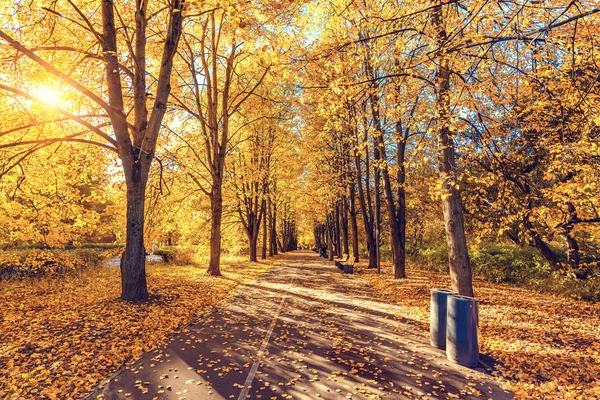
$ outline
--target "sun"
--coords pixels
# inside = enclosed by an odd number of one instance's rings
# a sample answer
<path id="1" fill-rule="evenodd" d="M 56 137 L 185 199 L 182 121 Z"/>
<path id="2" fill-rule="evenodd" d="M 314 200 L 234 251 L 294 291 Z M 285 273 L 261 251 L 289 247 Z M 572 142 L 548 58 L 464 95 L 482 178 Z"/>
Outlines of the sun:
<path id="1" fill-rule="evenodd" d="M 34 90 L 34 96 L 44 103 L 50 106 L 57 106 L 61 101 L 61 95 L 56 89 L 46 86 L 41 86 Z"/>

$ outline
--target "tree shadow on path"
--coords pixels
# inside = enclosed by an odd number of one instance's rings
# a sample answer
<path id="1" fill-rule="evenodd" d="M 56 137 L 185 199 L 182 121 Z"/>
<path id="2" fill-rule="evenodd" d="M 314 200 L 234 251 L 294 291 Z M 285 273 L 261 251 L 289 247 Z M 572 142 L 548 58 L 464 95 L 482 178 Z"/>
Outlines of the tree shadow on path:
<path id="1" fill-rule="evenodd" d="M 480 369 L 472 370 L 453 365 L 446 360 L 444 352 L 431 347 L 426 331 L 421 324 L 406 318 L 396 320 L 394 306 L 371 299 L 367 288 L 352 276 L 344 275 L 313 253 L 295 252 L 280 258 L 272 269 L 255 282 L 244 286 L 219 309 L 173 337 L 168 344 L 144 355 L 141 359 L 123 369 L 109 381 L 89 395 L 89 400 L 101 396 L 105 399 L 239 399 L 243 389 L 242 399 L 316 399 L 417 398 L 510 399 L 512 395 L 504 391 Z"/>

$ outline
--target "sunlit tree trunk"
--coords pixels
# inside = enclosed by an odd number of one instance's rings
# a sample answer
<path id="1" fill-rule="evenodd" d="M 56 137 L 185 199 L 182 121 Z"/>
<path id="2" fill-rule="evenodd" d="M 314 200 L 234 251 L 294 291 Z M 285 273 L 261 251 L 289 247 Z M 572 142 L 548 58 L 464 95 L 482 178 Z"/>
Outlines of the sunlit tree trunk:
<path id="1" fill-rule="evenodd" d="M 466 239 L 464 224 L 463 206 L 458 187 L 454 143 L 451 130 L 450 81 L 451 73 L 449 65 L 449 57 L 446 51 L 447 39 L 441 1 L 435 0 L 431 15 L 431 20 L 436 37 L 437 55 L 436 53 L 437 67 L 435 80 L 436 90 L 436 99 L 435 104 L 438 120 L 437 134 L 438 138 L 440 176 L 442 183 L 442 203 L 452 289 L 462 295 L 473 297 L 472 274 Z"/>

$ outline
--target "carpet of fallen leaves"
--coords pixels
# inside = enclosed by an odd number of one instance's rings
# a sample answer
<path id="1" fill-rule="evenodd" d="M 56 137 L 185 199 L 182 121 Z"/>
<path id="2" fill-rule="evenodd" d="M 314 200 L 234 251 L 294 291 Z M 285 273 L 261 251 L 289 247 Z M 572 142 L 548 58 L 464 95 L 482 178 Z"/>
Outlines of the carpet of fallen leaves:
<path id="1" fill-rule="evenodd" d="M 600 399 L 600 305 L 540 293 L 506 284 L 497 284 L 476 280 L 474 284 L 476 295 L 480 302 L 480 353 L 493 357 L 497 363 L 494 374 L 504 388 L 513 391 L 518 399 Z M 429 324 L 430 288 L 449 288 L 449 275 L 408 269 L 408 280 L 393 281 L 390 267 L 383 269 L 384 276 L 378 276 L 372 271 L 364 270 L 363 276 L 383 300 L 395 302 L 406 311 L 401 317 L 414 319 L 425 327 Z"/>
<path id="2" fill-rule="evenodd" d="M 120 300 L 120 277 L 118 268 L 105 268 L 85 271 L 78 275 L 0 283 L 0 399 L 24 398 L 29 399 L 79 399 L 126 363 L 164 342 L 168 335 L 199 317 L 227 295 L 241 282 L 247 282 L 257 277 L 271 266 L 267 263 L 253 264 L 233 259 L 224 262 L 223 271 L 225 278 L 206 277 L 204 268 L 189 266 L 152 265 L 148 267 L 148 282 L 151 298 L 143 303 L 131 304 Z"/>

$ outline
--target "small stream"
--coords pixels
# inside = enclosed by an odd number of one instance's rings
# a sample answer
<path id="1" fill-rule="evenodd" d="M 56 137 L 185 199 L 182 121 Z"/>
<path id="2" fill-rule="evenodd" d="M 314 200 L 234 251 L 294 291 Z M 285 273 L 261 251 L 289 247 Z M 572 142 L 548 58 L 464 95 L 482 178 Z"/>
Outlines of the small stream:
<path id="1" fill-rule="evenodd" d="M 106 268 L 119 267 L 120 265 L 120 258 L 113 257 L 115 258 L 109 258 L 106 262 L 104 266 Z M 161 256 L 155 255 L 147 255 L 146 258 L 146 262 L 149 263 L 155 263 L 162 262 L 163 258 Z"/>

